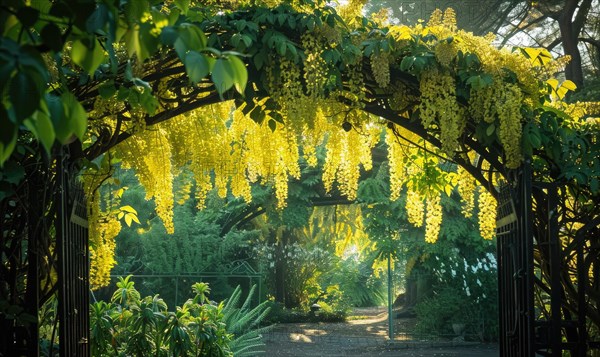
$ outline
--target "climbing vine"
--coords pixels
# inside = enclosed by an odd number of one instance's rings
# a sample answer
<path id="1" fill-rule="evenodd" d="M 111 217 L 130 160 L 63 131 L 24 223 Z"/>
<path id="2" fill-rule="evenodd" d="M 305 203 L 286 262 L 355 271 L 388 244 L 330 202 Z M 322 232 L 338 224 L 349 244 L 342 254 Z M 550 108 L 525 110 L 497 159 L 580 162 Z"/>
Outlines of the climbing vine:
<path id="1" fill-rule="evenodd" d="M 173 230 L 172 213 L 175 202 L 172 181 L 184 166 L 192 172 L 187 186 L 191 193 L 192 182 L 201 209 L 207 192 L 216 187 L 220 196 L 230 194 L 252 201 L 250 184 L 257 182 L 274 186 L 279 209 L 285 207 L 289 180 L 300 178 L 300 160 L 316 166 L 316 147 L 324 147 L 326 154 L 322 180 L 326 191 L 338 190 L 350 200 L 355 199 L 361 173 L 372 168 L 371 150 L 381 141 L 386 143 L 390 165 L 391 197 L 396 200 L 406 186 L 408 219 L 414 226 L 426 225 L 426 241 L 435 243 L 441 221 L 440 195 L 449 195 L 457 184 L 463 200 L 465 216 L 472 214 L 476 179 L 481 186 L 478 200 L 481 235 L 487 239 L 494 237 L 495 187 L 507 170 L 516 168 L 533 155 L 539 171 L 550 170 L 551 176 L 583 187 L 596 198 L 598 191 L 598 156 L 591 151 L 597 131 L 597 105 L 571 107 L 562 102 L 567 91 L 576 89 L 568 80 L 561 83 L 550 75 L 566 61 L 553 62 L 545 51 L 534 49 L 496 49 L 490 36 L 481 38 L 457 29 L 453 10 L 435 11 L 429 22 L 412 27 L 387 25 L 384 19 L 370 19 L 360 16 L 361 1 L 352 1 L 337 9 L 322 1 L 233 1 L 221 3 L 125 1 L 95 3 L 80 14 L 61 12 L 50 2 L 2 7 L 2 15 L 12 20 L 5 26 L 0 47 L 0 70 L 2 78 L 2 125 L 12 128 L 1 137 L 0 163 L 19 155 L 19 148 L 36 139 L 49 155 L 55 145 L 78 146 L 89 203 L 93 284 L 104 285 L 113 262 L 114 238 L 123 222 L 131 225 L 135 215 L 123 215 L 116 195 L 109 206 L 103 203 L 98 186 L 108 184 L 102 171 L 115 164 L 134 169 L 169 233 Z M 29 108 L 20 97 L 19 85 L 37 94 Z M 451 161 L 461 165 L 457 173 L 443 167 Z M 62 20 L 73 18 L 78 20 L 66 26 Z"/>

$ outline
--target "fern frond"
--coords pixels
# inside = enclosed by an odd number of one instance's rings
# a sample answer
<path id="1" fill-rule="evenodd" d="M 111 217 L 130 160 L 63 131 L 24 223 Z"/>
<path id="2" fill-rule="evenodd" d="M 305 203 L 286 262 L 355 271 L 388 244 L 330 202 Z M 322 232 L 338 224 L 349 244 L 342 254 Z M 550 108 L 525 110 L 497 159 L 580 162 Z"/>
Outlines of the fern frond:
<path id="1" fill-rule="evenodd" d="M 264 344 L 262 334 L 270 330 L 271 326 L 262 327 L 258 327 L 267 315 L 270 309 L 267 302 L 260 303 L 255 307 L 250 309 L 253 297 L 256 290 L 256 286 L 252 286 L 241 308 L 238 307 L 241 296 L 241 288 L 238 286 L 227 301 L 223 310 L 223 322 L 225 323 L 227 331 L 234 336 L 230 344 L 231 350 L 235 356 L 255 356 L 263 352 Z"/>

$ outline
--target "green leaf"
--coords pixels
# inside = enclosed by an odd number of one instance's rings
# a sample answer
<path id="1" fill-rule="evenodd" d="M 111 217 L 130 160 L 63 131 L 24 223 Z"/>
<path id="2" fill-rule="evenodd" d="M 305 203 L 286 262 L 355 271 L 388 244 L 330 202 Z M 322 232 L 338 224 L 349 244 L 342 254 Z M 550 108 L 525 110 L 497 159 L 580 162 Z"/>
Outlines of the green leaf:
<path id="1" fill-rule="evenodd" d="M 144 88 L 144 89 L 142 93 L 139 97 L 139 104 L 141 105 L 145 112 L 151 115 L 154 115 L 159 105 L 158 101 L 152 94 L 151 90 L 148 88 Z"/>
<path id="2" fill-rule="evenodd" d="M 174 0 L 175 5 L 180 9 L 182 14 L 187 15 L 187 13 L 189 9 L 190 4 L 190 0 Z"/>
<path id="3" fill-rule="evenodd" d="M 228 59 L 230 62 L 235 74 L 234 81 L 235 87 L 239 94 L 243 94 L 245 89 L 248 78 L 247 70 L 245 64 L 239 57 L 235 56 L 229 56 Z"/>
<path id="4" fill-rule="evenodd" d="M 253 56 L 253 61 L 255 66 L 257 70 L 260 70 L 263 66 L 266 56 L 265 52 L 263 51 L 261 51 L 259 52 Z"/>
<path id="5" fill-rule="evenodd" d="M 106 5 L 102 3 L 99 3 L 93 13 L 89 16 L 86 22 L 86 29 L 88 33 L 94 33 L 98 30 L 104 28 L 104 27 L 108 21 L 108 9 Z"/>
<path id="6" fill-rule="evenodd" d="M 168 46 L 174 46 L 175 42 L 179 37 L 179 33 L 175 27 L 171 26 L 166 26 L 161 29 L 160 39 L 161 43 Z"/>
<path id="7" fill-rule="evenodd" d="M 128 0 L 125 6 L 125 13 L 127 20 L 128 24 L 139 23 L 144 15 L 144 14 L 148 9 L 149 2 L 145 0 Z"/>
<path id="8" fill-rule="evenodd" d="M 87 114 L 85 110 L 73 94 L 69 92 L 64 92 L 61 96 L 65 116 L 65 120 L 68 124 L 69 129 L 73 133 L 81 140 L 83 140 L 83 137 L 87 128 Z"/>
<path id="9" fill-rule="evenodd" d="M 124 36 L 125 41 L 127 50 L 128 56 L 132 56 L 135 54 L 138 58 L 142 62 L 150 56 L 150 53 L 148 49 L 145 45 L 145 42 L 141 40 L 140 29 L 140 25 L 132 25 L 126 32 Z"/>
<path id="10" fill-rule="evenodd" d="M 412 56 L 408 56 L 403 58 L 400 64 L 400 67 L 401 71 L 408 71 L 413 65 L 415 63 L 416 57 Z"/>
<path id="11" fill-rule="evenodd" d="M 0 166 L 4 165 L 3 164 L 10 156 L 15 147 L 17 140 L 18 126 L 9 119 L 8 114 L 4 106 L 0 102 L 0 128 L 3 128 L 0 131 Z"/>
<path id="12" fill-rule="evenodd" d="M 211 77 L 216 89 L 219 94 L 221 94 L 230 89 L 236 82 L 236 71 L 229 60 L 225 58 L 221 58 L 216 60 L 212 73 Z"/>
<path id="13" fill-rule="evenodd" d="M 268 125 L 272 132 L 274 132 L 276 130 L 277 124 L 275 120 L 271 119 L 269 119 L 268 124 Z"/>
<path id="14" fill-rule="evenodd" d="M 201 54 L 195 51 L 191 51 L 186 54 L 184 64 L 185 62 L 186 71 L 189 78 L 191 82 L 195 84 L 199 82 L 208 75 L 210 69 L 209 64 L 204 55 Z"/>
<path id="15" fill-rule="evenodd" d="M 5 166 L 3 171 L 1 177 L 3 176 L 3 180 L 11 184 L 17 185 L 22 181 L 25 176 L 25 171 L 22 165 L 17 162 L 13 161 L 9 161 Z"/>
<path id="16" fill-rule="evenodd" d="M 486 130 L 486 134 L 489 138 L 490 137 L 494 134 L 496 127 L 493 123 L 489 125 Z"/>
<path id="17" fill-rule="evenodd" d="M 193 50 L 198 51 L 203 49 L 206 47 L 207 41 L 206 37 L 202 31 L 198 26 L 189 23 L 185 23 L 180 25 L 179 30 L 179 35 L 185 45 L 187 50 Z"/>
<path id="18" fill-rule="evenodd" d="M 111 97 L 115 94 L 117 90 L 115 86 L 113 81 L 101 85 L 98 89 L 99 94 L 102 98 L 107 99 Z"/>
<path id="19" fill-rule="evenodd" d="M 12 56 L 6 59 L 4 57 L 0 57 L 0 93 L 3 93 L 5 87 L 9 82 L 9 80 L 16 67 L 14 58 Z"/>
<path id="20" fill-rule="evenodd" d="M 19 71 L 11 80 L 9 88 L 9 97 L 14 109 L 17 121 L 20 122 L 32 115 L 39 106 L 40 98 L 40 93 L 35 83 L 27 73 L 23 71 Z"/>
<path id="21" fill-rule="evenodd" d="M 30 119 L 25 122 L 26 126 L 32 128 L 34 133 L 39 141 L 40 141 L 46 150 L 47 153 L 49 154 L 56 138 L 56 136 L 53 125 L 50 118 L 47 114 L 42 111 L 38 111 Z"/>
<path id="22" fill-rule="evenodd" d="M 46 97 L 46 101 L 50 115 L 51 120 L 55 131 L 56 137 L 62 144 L 68 141 L 72 135 L 72 131 L 71 131 L 67 121 L 65 119 L 64 108 L 62 102 L 60 98 L 56 96 L 48 94 Z"/>
<path id="23" fill-rule="evenodd" d="M 104 59 L 104 52 L 100 45 L 96 43 L 95 37 L 94 39 L 86 39 L 85 42 L 81 40 L 74 41 L 71 50 L 71 57 L 74 63 L 75 63 L 84 69 L 89 75 L 93 75 L 95 71 Z"/>

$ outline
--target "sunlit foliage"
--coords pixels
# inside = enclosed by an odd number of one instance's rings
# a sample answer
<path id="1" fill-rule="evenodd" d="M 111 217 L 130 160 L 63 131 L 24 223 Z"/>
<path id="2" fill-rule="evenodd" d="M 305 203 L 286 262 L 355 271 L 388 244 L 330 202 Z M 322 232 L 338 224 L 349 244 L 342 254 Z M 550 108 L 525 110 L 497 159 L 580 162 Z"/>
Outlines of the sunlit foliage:
<path id="1" fill-rule="evenodd" d="M 180 0 L 155 6 L 147 1 L 97 4 L 90 21 L 76 24 L 87 30 L 76 31 L 65 41 L 40 28 L 41 37 L 18 35 L 32 19 L 22 14 L 12 15 L 12 27 L 4 29 L 0 67 L 12 66 L 18 58 L 31 60 L 34 65 L 18 71 L 0 72 L 13 90 L 20 83 L 33 87 L 33 81 L 41 85 L 29 109 L 14 90 L 2 98 L 2 109 L 11 119 L 11 132 L 1 138 L 0 161 L 5 162 L 13 152 L 18 137 L 21 143 L 36 137 L 48 152 L 56 141 L 64 145 L 81 139 L 84 171 L 91 227 L 93 285 L 104 285 L 113 262 L 114 238 L 122 221 L 131 225 L 134 215 L 122 215 L 118 195 L 111 195 L 110 204 L 104 203 L 97 185 L 109 183 L 110 166 L 117 162 L 134 169 L 169 233 L 173 231 L 172 213 L 175 202 L 172 180 L 184 166 L 190 168 L 189 184 L 195 183 L 198 203 L 202 207 L 206 193 L 215 187 L 223 198 L 227 193 L 252 201 L 250 185 L 255 182 L 274 185 L 279 210 L 286 206 L 289 180 L 300 178 L 300 160 L 316 165 L 315 148 L 323 144 L 326 151 L 323 180 L 326 191 L 338 190 L 352 201 L 356 196 L 360 174 L 372 168 L 371 151 L 381 139 L 387 143 L 391 170 L 391 197 L 395 198 L 407 186 L 409 221 L 418 226 L 425 224 L 427 242 L 436 242 L 441 220 L 440 195 L 448 195 L 458 183 L 468 216 L 472 208 L 474 187 L 464 171 L 450 172 L 442 167 L 448 160 L 457 162 L 491 193 L 480 195 L 481 232 L 488 239 L 494 233 L 493 200 L 499 177 L 522 164 L 523 159 L 539 151 L 536 170 L 554 175 L 598 193 L 598 159 L 585 140 L 571 140 L 595 133 L 592 105 L 586 114 L 567 116 L 578 111 L 560 102 L 574 86 L 568 81 L 561 83 L 550 77 L 562 62 L 554 66 L 546 51 L 533 49 L 496 49 L 491 36 L 479 37 L 456 28 L 454 11 L 435 11 L 429 22 L 411 27 L 387 25 L 381 15 L 373 20 L 361 17 L 362 1 L 350 1 L 337 9 L 322 1 L 288 1 L 261 1 L 193 2 Z M 60 42 L 52 49 L 57 56 L 33 56 L 19 44 L 56 44 L 48 38 Z M 19 135 L 21 123 L 28 129 Z M 46 14 L 41 6 L 35 14 Z M 382 117 L 388 120 L 386 129 Z"/>

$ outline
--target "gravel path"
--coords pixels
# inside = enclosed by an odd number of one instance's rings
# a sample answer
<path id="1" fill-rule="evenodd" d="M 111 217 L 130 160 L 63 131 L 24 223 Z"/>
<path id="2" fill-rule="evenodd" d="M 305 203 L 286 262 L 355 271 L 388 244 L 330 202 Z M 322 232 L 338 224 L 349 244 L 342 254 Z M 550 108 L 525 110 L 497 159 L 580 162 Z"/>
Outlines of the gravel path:
<path id="1" fill-rule="evenodd" d="M 475 343 L 446 341 L 417 341 L 410 335 L 415 323 L 414 319 L 396 319 L 395 330 L 400 332 L 394 341 L 390 342 L 388 338 L 387 312 L 386 308 L 355 309 L 352 315 L 361 317 L 361 319 L 353 320 L 343 323 L 301 323 L 276 325 L 273 330 L 265 335 L 266 347 L 266 356 L 273 357 L 326 357 L 349 356 L 419 356 L 428 357 L 459 356 L 463 357 L 498 356 L 499 352 L 497 345 L 491 345 Z"/>

